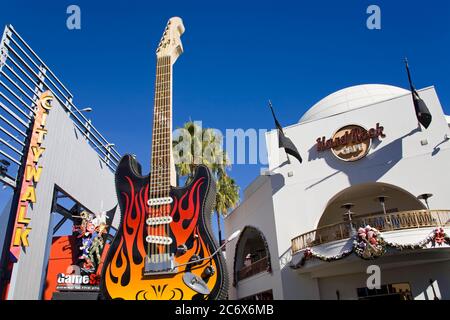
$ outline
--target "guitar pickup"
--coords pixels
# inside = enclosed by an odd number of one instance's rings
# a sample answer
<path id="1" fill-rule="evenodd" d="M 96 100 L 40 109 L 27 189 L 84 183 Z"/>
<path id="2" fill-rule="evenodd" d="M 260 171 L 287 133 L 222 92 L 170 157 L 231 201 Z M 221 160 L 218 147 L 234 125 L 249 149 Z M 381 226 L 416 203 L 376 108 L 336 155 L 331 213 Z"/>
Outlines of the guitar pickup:
<path id="1" fill-rule="evenodd" d="M 158 236 L 152 235 L 148 235 L 146 238 L 146 242 L 149 243 L 155 244 L 168 245 L 172 244 L 173 241 L 171 237 Z"/>
<path id="2" fill-rule="evenodd" d="M 147 203 L 148 205 L 149 206 L 158 206 L 167 204 L 171 204 L 173 201 L 174 200 L 170 197 L 164 197 L 160 198 L 157 198 L 149 199 Z"/>
<path id="3" fill-rule="evenodd" d="M 170 224 L 173 220 L 171 216 L 162 216 L 158 217 L 151 217 L 147 218 L 146 222 L 148 226 L 152 226 L 166 224 Z"/>

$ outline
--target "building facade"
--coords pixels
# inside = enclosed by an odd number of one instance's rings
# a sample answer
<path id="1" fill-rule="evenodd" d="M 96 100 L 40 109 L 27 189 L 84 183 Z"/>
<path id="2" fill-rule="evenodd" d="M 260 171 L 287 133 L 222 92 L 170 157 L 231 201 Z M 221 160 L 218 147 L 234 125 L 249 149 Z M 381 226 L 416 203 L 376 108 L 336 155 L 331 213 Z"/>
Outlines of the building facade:
<path id="1" fill-rule="evenodd" d="M 9 188 L 8 195 L 2 194 L 6 204 L 0 212 L 0 299 L 21 300 L 52 299 L 54 293 L 69 292 L 67 288 L 57 289 L 57 282 L 63 272 L 80 279 L 82 266 L 90 276 L 95 276 L 99 269 L 99 262 L 93 267 L 94 261 L 86 253 L 101 255 L 119 225 L 120 218 L 114 182 L 114 172 L 120 157 L 113 144 L 108 142 L 84 114 L 93 108 L 78 109 L 73 101 L 74 96 L 52 71 L 11 25 L 6 25 L 0 42 L 0 184 Z M 88 221 L 91 225 L 90 232 L 79 235 Z M 92 277 L 93 284 L 97 285 L 97 277 Z M 81 292 L 87 288 L 72 287 Z"/>
<path id="2" fill-rule="evenodd" d="M 387 85 L 361 85 L 337 91 L 320 101 L 304 114 L 298 123 L 283 129 L 297 147 L 304 160 L 302 164 L 279 149 L 277 131 L 270 131 L 266 137 L 269 168 L 246 189 L 244 202 L 224 219 L 227 235 L 238 229 L 242 231 L 239 239 L 227 245 L 227 266 L 233 282 L 229 294 L 232 299 L 450 299 L 450 248 L 446 231 L 450 230 L 450 171 L 450 128 L 434 87 L 418 91 L 434 118 L 428 130 L 418 125 L 410 91 Z M 376 290 L 369 286 L 367 280 L 371 276 L 381 280 Z"/>

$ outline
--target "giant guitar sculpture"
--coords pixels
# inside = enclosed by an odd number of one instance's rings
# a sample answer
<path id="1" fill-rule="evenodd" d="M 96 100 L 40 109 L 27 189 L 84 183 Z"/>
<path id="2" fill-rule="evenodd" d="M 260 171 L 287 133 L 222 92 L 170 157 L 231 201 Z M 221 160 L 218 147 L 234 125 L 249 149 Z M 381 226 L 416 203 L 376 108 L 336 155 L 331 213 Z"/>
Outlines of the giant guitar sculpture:
<path id="1" fill-rule="evenodd" d="M 202 165 L 198 166 L 194 176 L 189 185 L 181 188 L 174 187 L 175 183 L 172 148 L 172 66 L 183 51 L 180 37 L 185 30 L 182 21 L 178 16 L 169 20 L 156 52 L 157 59 L 152 142 L 151 173 L 147 176 L 142 176 L 140 166 L 132 155 L 126 155 L 121 159 L 116 172 L 116 189 L 121 212 L 121 223 L 105 260 L 102 273 L 101 292 L 105 299 L 145 300 L 206 299 L 224 299 L 227 295 L 228 280 L 222 255 L 211 231 L 211 214 L 216 194 L 214 181 L 208 168 Z"/>

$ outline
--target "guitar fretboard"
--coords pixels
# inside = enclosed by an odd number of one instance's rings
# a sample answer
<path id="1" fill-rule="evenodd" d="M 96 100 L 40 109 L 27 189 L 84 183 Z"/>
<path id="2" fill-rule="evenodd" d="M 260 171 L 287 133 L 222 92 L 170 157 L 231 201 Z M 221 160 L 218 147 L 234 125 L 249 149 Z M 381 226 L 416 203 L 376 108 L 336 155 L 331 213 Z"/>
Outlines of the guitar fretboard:
<path id="1" fill-rule="evenodd" d="M 157 59 L 155 90 L 153 123 L 151 161 L 150 194 L 150 198 L 166 197 L 169 193 L 171 178 L 171 158 L 172 143 L 171 139 L 172 121 L 172 65 L 170 60 L 170 56 L 164 56 Z"/>

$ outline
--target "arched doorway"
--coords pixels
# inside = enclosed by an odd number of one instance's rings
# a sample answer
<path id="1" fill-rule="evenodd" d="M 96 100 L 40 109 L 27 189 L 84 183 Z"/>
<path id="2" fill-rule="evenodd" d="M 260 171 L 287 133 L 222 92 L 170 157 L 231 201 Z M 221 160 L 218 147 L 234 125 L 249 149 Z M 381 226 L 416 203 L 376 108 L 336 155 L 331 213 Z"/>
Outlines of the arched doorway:
<path id="1" fill-rule="evenodd" d="M 242 280 L 256 274 L 267 271 L 271 273 L 270 255 L 267 242 L 262 232 L 256 228 L 251 226 L 246 226 L 243 230 L 236 245 L 235 257 L 234 258 L 234 279 L 233 284 L 236 285 L 238 281 Z"/>
<path id="2" fill-rule="evenodd" d="M 319 221 L 317 228 L 319 228 L 341 222 L 347 219 L 346 210 L 343 205 L 349 203 L 353 204 L 351 211 L 358 217 L 372 216 L 385 213 L 379 198 L 381 196 L 385 197 L 385 208 L 387 213 L 399 212 L 413 210 L 421 210 L 426 209 L 425 205 L 413 195 L 407 191 L 399 187 L 385 183 L 373 182 L 352 186 L 343 190 L 334 196 L 328 203 Z"/>

